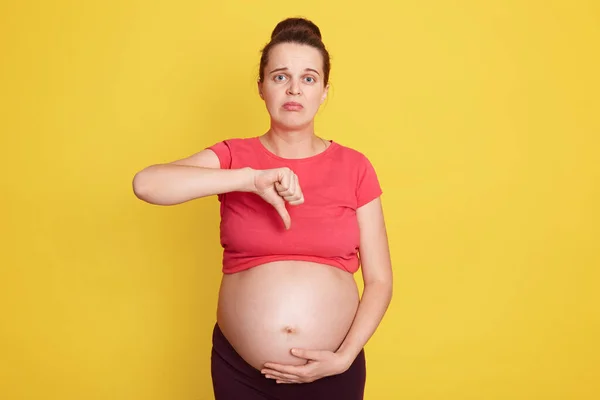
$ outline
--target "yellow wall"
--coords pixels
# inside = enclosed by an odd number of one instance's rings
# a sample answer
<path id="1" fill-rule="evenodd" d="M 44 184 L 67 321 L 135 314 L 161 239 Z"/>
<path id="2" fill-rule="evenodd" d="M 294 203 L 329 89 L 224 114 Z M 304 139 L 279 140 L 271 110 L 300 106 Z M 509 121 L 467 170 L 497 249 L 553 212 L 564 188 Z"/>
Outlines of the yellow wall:
<path id="1" fill-rule="evenodd" d="M 146 165 L 185 156 L 226 137 L 260 135 L 267 127 L 267 115 L 255 89 L 259 52 L 277 21 L 301 13 L 319 24 L 333 57 L 332 94 L 318 117 L 317 132 L 369 155 L 381 178 L 395 272 L 395 297 L 383 325 L 368 346 L 367 399 L 464 400 L 597 399 L 600 388 L 599 206 L 600 62 L 600 7 L 596 1 L 372 1 L 352 6 L 344 1 L 261 2 L 143 1 L 3 1 L 0 11 L 1 149 L 0 399 L 129 400 L 211 399 L 209 356 L 219 278 L 218 204 L 214 197 L 175 207 L 155 207 L 134 198 L 130 183 L 135 172 Z"/>

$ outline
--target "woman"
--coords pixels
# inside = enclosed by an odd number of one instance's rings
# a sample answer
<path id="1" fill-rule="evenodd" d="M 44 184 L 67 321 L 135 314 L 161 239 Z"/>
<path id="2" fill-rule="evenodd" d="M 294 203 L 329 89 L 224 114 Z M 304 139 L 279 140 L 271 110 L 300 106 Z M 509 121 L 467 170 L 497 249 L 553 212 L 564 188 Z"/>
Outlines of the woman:
<path id="1" fill-rule="evenodd" d="M 221 241 L 224 251 L 216 324 L 214 328 L 211 371 L 216 399 L 362 399 L 366 380 L 364 346 L 378 326 L 390 302 L 392 291 L 392 275 L 388 244 L 380 198 L 381 191 L 375 171 L 366 157 L 357 151 L 317 136 L 314 131 L 314 116 L 327 95 L 330 61 L 318 27 L 306 19 L 290 18 L 278 23 L 262 53 L 257 89 L 270 115 L 270 129 L 262 136 L 224 140 L 186 158 L 166 164 L 152 165 L 137 173 L 133 182 L 134 192 L 141 199 L 152 204 L 171 205 L 217 194 L 221 205 Z M 361 300 L 353 276 L 361 264 L 365 286 Z"/>

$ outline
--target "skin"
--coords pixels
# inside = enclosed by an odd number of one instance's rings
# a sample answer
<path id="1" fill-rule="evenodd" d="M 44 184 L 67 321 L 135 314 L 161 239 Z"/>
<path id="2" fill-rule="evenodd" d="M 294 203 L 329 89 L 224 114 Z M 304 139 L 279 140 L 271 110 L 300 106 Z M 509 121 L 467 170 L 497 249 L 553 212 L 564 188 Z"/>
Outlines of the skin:
<path id="1" fill-rule="evenodd" d="M 292 349 L 292 355 L 307 361 L 304 365 L 285 365 L 266 362 L 261 372 L 267 377 L 275 380 L 279 383 L 305 383 L 346 371 L 378 327 L 392 298 L 392 272 L 388 241 L 381 201 L 377 198 L 356 210 L 360 232 L 360 252 L 363 278 L 365 286 L 355 319 L 344 341 L 336 352 L 314 349 Z M 271 119 L 271 129 L 260 139 L 266 147 L 282 157 L 291 158 L 308 157 L 323 151 L 323 141 L 314 134 L 314 118 L 320 106 L 326 98 L 329 86 L 323 83 L 322 57 L 318 50 L 309 46 L 290 43 L 283 43 L 272 48 L 264 72 L 264 80 L 258 83 L 259 94 L 264 101 Z M 300 183 L 293 179 L 293 184 L 277 190 L 282 198 L 292 198 L 301 192 Z M 289 101 L 299 102 L 304 107 L 298 111 L 288 111 L 282 106 Z"/>

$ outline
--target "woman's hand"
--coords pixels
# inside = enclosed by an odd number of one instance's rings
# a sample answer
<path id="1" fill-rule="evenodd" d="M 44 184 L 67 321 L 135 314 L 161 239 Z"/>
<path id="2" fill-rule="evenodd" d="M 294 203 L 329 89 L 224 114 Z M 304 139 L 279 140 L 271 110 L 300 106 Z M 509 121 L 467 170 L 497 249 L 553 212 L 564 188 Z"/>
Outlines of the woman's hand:
<path id="1" fill-rule="evenodd" d="M 336 375 L 345 372 L 350 366 L 353 360 L 349 360 L 345 355 L 325 350 L 313 350 L 291 349 L 294 356 L 308 360 L 306 364 L 298 366 L 277 364 L 269 362 L 265 363 L 261 372 L 268 378 L 275 379 L 277 383 L 309 383 L 327 376 Z"/>
<path id="2" fill-rule="evenodd" d="M 286 229 L 289 229 L 291 225 L 291 219 L 285 205 L 286 202 L 292 205 L 298 205 L 304 203 L 304 197 L 296 174 L 288 168 L 280 168 L 265 170 L 254 170 L 254 192 L 274 207 L 284 222 Z"/>

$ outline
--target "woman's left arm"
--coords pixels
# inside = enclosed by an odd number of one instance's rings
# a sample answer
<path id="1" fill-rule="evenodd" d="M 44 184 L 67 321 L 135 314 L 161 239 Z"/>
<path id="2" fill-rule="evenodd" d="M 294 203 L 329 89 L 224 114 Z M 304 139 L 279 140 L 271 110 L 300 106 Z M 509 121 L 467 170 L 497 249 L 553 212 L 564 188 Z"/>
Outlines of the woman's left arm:
<path id="1" fill-rule="evenodd" d="M 349 367 L 374 333 L 381 321 L 390 303 L 392 297 L 393 279 L 387 234 L 380 196 L 370 202 L 357 209 L 357 215 L 360 232 L 360 240 L 359 249 L 364 286 L 363 294 L 353 323 L 344 341 L 336 353 L 344 357 Z"/>
<path id="2" fill-rule="evenodd" d="M 298 366 L 267 362 L 261 372 L 271 379 L 276 379 L 277 383 L 303 383 L 312 382 L 323 377 L 342 373 L 350 367 L 364 346 L 374 333 L 381 321 L 391 300 L 392 292 L 392 273 L 388 242 L 380 197 L 356 209 L 360 233 L 360 241 L 359 245 L 364 285 L 363 293 L 358 309 L 351 327 L 344 341 L 335 353 L 328 350 L 292 349 L 292 355 L 308 360 L 306 364 Z"/>

